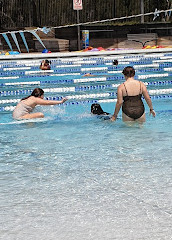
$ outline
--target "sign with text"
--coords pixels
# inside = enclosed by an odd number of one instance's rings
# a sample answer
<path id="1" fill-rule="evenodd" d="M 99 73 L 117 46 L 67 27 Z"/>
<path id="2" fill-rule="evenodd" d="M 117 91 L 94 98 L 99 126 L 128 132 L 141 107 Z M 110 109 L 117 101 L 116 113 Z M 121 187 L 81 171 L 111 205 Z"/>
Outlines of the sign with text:
<path id="1" fill-rule="evenodd" d="M 82 10 L 83 9 L 82 4 L 82 0 L 73 0 L 73 10 Z"/>

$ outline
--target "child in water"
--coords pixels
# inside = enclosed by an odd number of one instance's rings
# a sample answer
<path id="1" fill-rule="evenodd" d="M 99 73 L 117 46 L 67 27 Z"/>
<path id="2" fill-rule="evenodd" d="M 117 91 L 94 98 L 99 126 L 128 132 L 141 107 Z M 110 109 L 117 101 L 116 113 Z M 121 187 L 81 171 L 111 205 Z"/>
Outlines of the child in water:
<path id="1" fill-rule="evenodd" d="M 39 88 L 35 88 L 29 97 L 22 98 L 15 108 L 13 112 L 13 118 L 19 120 L 24 119 L 43 118 L 44 116 L 45 115 L 41 112 L 37 112 L 33 113 L 32 112 L 37 105 L 53 105 L 65 103 L 64 102 L 68 99 L 64 98 L 60 101 L 52 100 L 44 100 L 44 92 L 43 90 Z"/>
<path id="2" fill-rule="evenodd" d="M 50 63 L 51 65 L 51 61 L 47 60 L 43 60 L 41 63 L 40 68 L 42 70 L 50 70 L 51 68 Z"/>

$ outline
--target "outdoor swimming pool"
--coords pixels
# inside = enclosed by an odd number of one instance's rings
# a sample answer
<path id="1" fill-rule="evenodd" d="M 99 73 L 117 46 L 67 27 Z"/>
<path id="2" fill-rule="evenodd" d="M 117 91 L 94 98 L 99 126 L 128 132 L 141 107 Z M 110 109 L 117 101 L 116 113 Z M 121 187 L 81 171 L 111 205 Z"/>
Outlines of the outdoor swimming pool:
<path id="1" fill-rule="evenodd" d="M 163 240 L 171 238 L 172 197 L 171 180 L 172 165 L 171 161 L 172 117 L 172 53 L 157 53 L 155 54 L 131 54 L 124 56 L 118 55 L 119 66 L 112 66 L 113 56 L 80 57 L 52 59 L 52 71 L 45 73 L 40 73 L 39 66 L 40 60 L 25 60 L 1 61 L 0 122 L 1 137 L 0 141 L 1 157 L 0 161 L 1 181 L 1 226 L 0 235 L 2 239 L 10 240 L 14 239 L 59 240 L 96 240 L 108 240 L 112 239 L 133 240 L 144 239 Z M 121 71 L 127 65 L 135 66 L 137 78 L 146 83 L 157 115 L 155 119 L 149 115 L 147 106 L 145 104 L 147 121 L 142 125 L 126 125 L 122 121 L 120 112 L 117 122 L 100 119 L 90 114 L 91 103 L 99 102 L 104 110 L 112 114 L 114 110 L 117 86 L 123 81 Z M 36 87 L 44 88 L 47 99 L 57 99 L 62 96 L 67 96 L 69 100 L 64 105 L 49 107 L 38 107 L 45 115 L 45 119 L 18 121 L 12 119 L 12 111 L 14 107 L 21 98 L 28 95 Z M 82 77 L 90 71 L 94 76 L 90 77 Z"/>

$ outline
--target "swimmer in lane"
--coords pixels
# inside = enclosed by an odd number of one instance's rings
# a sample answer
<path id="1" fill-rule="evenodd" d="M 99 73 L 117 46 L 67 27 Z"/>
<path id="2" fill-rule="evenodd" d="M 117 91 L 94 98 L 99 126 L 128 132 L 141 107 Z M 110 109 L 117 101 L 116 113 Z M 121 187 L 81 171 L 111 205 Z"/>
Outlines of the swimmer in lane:
<path id="1" fill-rule="evenodd" d="M 113 60 L 112 64 L 115 66 L 119 65 L 118 64 L 118 60 Z"/>
<path id="2" fill-rule="evenodd" d="M 40 69 L 43 70 L 50 70 L 51 68 L 50 63 L 51 65 L 51 61 L 47 60 L 43 60 L 40 65 Z"/>

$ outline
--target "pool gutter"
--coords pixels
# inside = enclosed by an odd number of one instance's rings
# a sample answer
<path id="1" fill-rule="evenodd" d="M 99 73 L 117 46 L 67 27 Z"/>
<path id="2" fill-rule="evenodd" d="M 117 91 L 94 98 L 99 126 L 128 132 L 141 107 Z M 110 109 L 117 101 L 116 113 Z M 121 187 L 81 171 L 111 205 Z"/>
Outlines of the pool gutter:
<path id="1" fill-rule="evenodd" d="M 105 51 L 91 51 L 83 52 L 79 51 L 71 52 L 60 53 L 62 52 L 48 53 L 24 53 L 13 55 L 0 55 L 0 61 L 7 60 L 28 59 L 41 59 L 58 58 L 77 57 L 96 56 L 113 55 L 118 56 L 116 55 L 132 54 L 136 53 L 136 54 L 140 53 L 144 54 L 149 53 L 167 53 L 172 52 L 172 48 L 156 48 L 154 49 L 125 49 L 121 50 Z"/>

